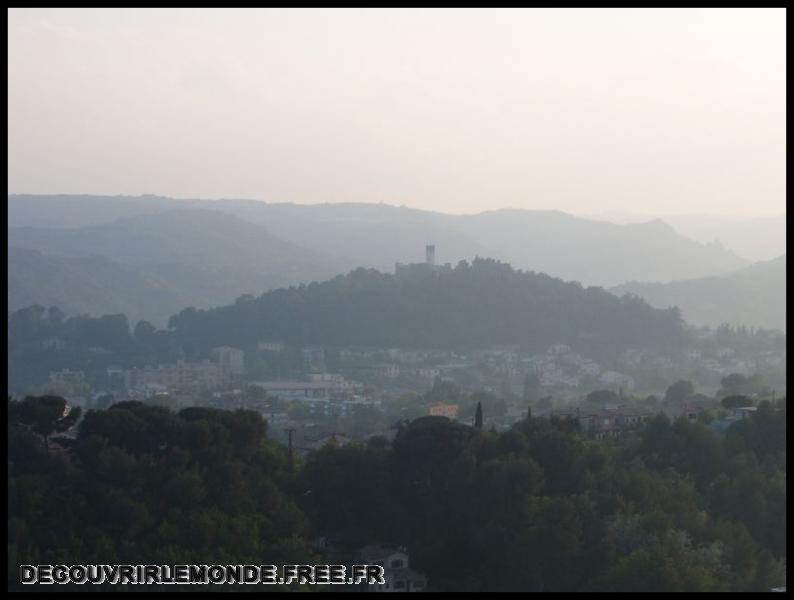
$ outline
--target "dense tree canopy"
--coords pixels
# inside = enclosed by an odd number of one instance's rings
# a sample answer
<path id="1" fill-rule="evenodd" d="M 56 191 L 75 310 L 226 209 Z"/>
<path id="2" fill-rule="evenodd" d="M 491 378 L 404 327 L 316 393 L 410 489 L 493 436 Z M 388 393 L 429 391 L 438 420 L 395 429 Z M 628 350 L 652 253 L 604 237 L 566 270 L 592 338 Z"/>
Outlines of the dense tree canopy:
<path id="1" fill-rule="evenodd" d="M 594 442 L 563 423 L 530 417 L 501 434 L 435 417 L 423 417 L 402 423 L 390 447 L 381 437 L 367 444 L 325 445 L 291 473 L 285 448 L 268 440 L 266 423 L 254 412 L 190 408 L 178 412 L 130 401 L 87 413 L 67 454 L 49 455 L 13 401 L 9 407 L 9 588 L 17 588 L 18 564 L 133 563 L 315 563 L 329 560 L 313 554 L 306 540 L 321 535 L 331 540 L 340 556 L 351 557 L 364 544 L 381 543 L 408 547 L 413 568 L 427 575 L 432 590 L 545 591 L 763 591 L 785 582 L 785 410 L 763 402 L 755 415 L 732 426 L 723 438 L 698 423 L 657 417 L 635 435 L 614 443 Z"/>
<path id="2" fill-rule="evenodd" d="M 645 347 L 652 343 L 660 350 L 671 350 L 684 340 L 683 324 L 676 310 L 655 310 L 637 297 L 618 298 L 599 288 L 585 288 L 540 274 L 515 271 L 509 265 L 489 259 L 477 259 L 470 264 L 462 261 L 455 269 L 437 271 L 420 269 L 401 277 L 362 268 L 326 282 L 276 290 L 234 305 L 210 310 L 185 309 L 169 321 L 181 345 L 195 348 L 224 344 L 243 346 L 267 337 L 305 344 L 354 345 L 420 347 L 479 347 L 501 343 L 532 343 L 543 349 L 555 342 L 572 343 L 596 355 L 613 353 L 628 346 Z"/>
<path id="3" fill-rule="evenodd" d="M 433 590 L 548 591 L 691 591 L 766 590 L 785 581 L 785 412 L 766 412 L 733 427 L 724 440 L 698 424 L 657 417 L 636 437 L 614 446 L 590 441 L 547 420 L 530 418 L 503 434 L 485 432 L 436 417 L 423 417 L 401 428 L 390 451 L 381 447 L 327 448 L 311 456 L 302 475 L 303 485 L 314 492 L 303 500 L 309 515 L 325 510 L 325 518 L 312 519 L 313 528 L 353 547 L 376 539 L 409 547 L 413 566 L 429 576 Z M 355 479 L 355 469 L 368 469 L 371 486 Z M 382 506 L 385 518 L 359 519 L 357 515 L 378 513 L 372 506 Z"/>
<path id="4" fill-rule="evenodd" d="M 9 419 L 9 589 L 19 588 L 19 564 L 212 564 L 313 563 L 314 557 L 305 539 L 308 523 L 292 495 L 285 448 L 266 439 L 266 424 L 257 413 L 193 408 L 174 413 L 166 409 L 135 402 L 116 404 L 107 411 L 88 411 L 67 456 L 49 456 L 18 418 Z M 20 414 L 15 406 L 9 413 Z"/>

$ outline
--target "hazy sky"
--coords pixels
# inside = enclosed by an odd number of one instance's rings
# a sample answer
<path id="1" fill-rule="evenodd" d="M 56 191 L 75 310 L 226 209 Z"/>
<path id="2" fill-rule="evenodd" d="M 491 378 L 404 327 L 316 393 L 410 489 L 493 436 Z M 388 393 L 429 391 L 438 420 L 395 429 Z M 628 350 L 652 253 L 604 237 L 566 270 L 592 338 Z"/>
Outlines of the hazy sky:
<path id="1" fill-rule="evenodd" d="M 440 10 L 126 9 L 9 9 L 9 193 L 161 194 L 178 197 L 237 198 L 301 202 L 384 202 L 461 214 L 502 207 L 553 208 L 581 214 L 620 210 L 647 214 L 702 213 L 740 216 L 785 213 L 785 9 L 588 9 Z"/>

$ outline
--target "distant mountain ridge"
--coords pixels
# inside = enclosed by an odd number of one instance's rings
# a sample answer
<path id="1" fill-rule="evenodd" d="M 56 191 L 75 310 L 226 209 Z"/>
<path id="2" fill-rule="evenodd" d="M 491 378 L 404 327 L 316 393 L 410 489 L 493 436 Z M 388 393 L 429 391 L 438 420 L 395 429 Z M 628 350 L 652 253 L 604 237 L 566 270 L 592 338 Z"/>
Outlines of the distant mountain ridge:
<path id="1" fill-rule="evenodd" d="M 435 244 L 437 262 L 454 264 L 480 256 L 495 258 L 520 268 L 590 285 L 609 287 L 631 280 L 672 281 L 731 272 L 750 263 L 721 247 L 691 241 L 660 220 L 626 226 L 580 218 L 558 211 L 496 210 L 473 215 L 452 215 L 381 204 L 326 204 L 302 205 L 241 200 L 177 200 L 158 196 L 126 197 L 8 195 L 9 245 L 37 251 L 49 256 L 73 259 L 99 255 L 125 266 L 143 270 L 154 278 L 170 272 L 168 284 L 178 296 L 192 298 L 189 304 L 203 309 L 246 293 L 256 295 L 274 287 L 323 279 L 360 267 L 392 271 L 396 262 L 422 262 L 425 244 Z M 27 287 L 14 297 L 37 298 L 35 272 L 19 280 Z M 152 313 L 154 299 L 129 312 L 162 320 L 162 311 Z M 96 307 L 84 302 L 82 310 L 94 315 Z M 223 298 L 211 290 L 222 286 Z M 29 259 L 28 268 L 39 264 Z"/>
<path id="2" fill-rule="evenodd" d="M 749 262 L 722 248 L 695 242 L 678 234 L 672 227 L 660 220 L 637 224 L 621 225 L 583 219 L 558 211 L 529 211 L 504 209 L 470 216 L 458 216 L 460 230 L 477 236 L 482 243 L 493 247 L 498 245 L 500 251 L 497 256 L 519 268 L 531 269 L 588 285 L 612 286 L 633 279 L 643 278 L 654 281 L 665 281 L 725 272 L 744 266 Z"/>
<path id="3" fill-rule="evenodd" d="M 75 228 L 54 229 L 50 228 L 18 227 L 9 228 L 9 245 L 37 249 L 53 254 L 68 256 L 102 255 L 121 262 L 140 265 L 163 264 L 188 264 L 196 262 L 205 267 L 224 268 L 259 268 L 263 270 L 277 270 L 288 263 L 290 270 L 331 263 L 328 259 L 312 251 L 285 241 L 273 235 L 265 228 L 232 215 L 204 209 L 184 208 L 160 213 L 129 216 L 107 223 Z"/>
<path id="4" fill-rule="evenodd" d="M 773 260 L 760 262 L 726 275 L 694 279 L 663 284 L 657 283 L 629 282 L 611 289 L 613 293 L 620 295 L 628 293 L 639 296 L 656 308 L 679 307 L 685 320 L 695 325 L 716 327 L 725 322 L 731 325 L 786 330 L 786 255 Z"/>
<path id="5" fill-rule="evenodd" d="M 764 216 L 744 218 L 732 218 L 698 214 L 675 214 L 659 216 L 663 221 L 671 225 L 682 235 L 703 243 L 718 241 L 742 257 L 754 261 L 772 260 L 786 252 L 786 215 Z M 609 211 L 591 217 L 597 220 L 602 220 L 620 224 L 642 223 L 652 219 L 652 217 L 620 211 Z"/>
<path id="6" fill-rule="evenodd" d="M 72 314 L 102 314 L 122 312 L 135 319 L 142 318 L 163 326 L 174 312 L 188 305 L 206 307 L 228 303 L 247 292 L 260 293 L 267 289 L 333 276 L 343 268 L 341 263 L 275 238 L 261 227 L 229 215 L 198 209 L 185 209 L 158 214 L 125 217 L 107 224 L 61 229 L 22 227 L 9 229 L 9 309 L 14 310 L 30 304 L 57 305 Z"/>

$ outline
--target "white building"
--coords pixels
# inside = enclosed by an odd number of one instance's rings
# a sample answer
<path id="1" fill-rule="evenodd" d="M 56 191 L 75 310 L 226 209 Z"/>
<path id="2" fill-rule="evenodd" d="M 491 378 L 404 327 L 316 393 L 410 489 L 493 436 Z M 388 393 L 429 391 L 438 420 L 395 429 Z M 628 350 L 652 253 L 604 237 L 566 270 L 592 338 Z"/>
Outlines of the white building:
<path id="1" fill-rule="evenodd" d="M 59 371 L 51 371 L 49 374 L 49 390 L 55 393 L 63 395 L 69 395 L 77 393 L 84 390 L 86 386 L 85 377 L 85 373 L 80 370 L 75 370 L 63 369 Z"/>
<path id="2" fill-rule="evenodd" d="M 416 373 L 418 376 L 430 379 L 434 379 L 439 376 L 441 373 L 440 369 L 433 367 L 427 367 L 423 368 L 416 369 Z"/>
<path id="3" fill-rule="evenodd" d="M 409 568 L 408 554 L 402 549 L 385 548 L 377 546 L 367 546 L 361 550 L 360 555 L 364 564 L 379 565 L 383 567 L 384 571 L 383 575 L 384 583 L 380 584 L 367 584 L 367 592 L 424 592 L 427 587 L 427 580 L 425 576 Z"/>
<path id="4" fill-rule="evenodd" d="M 229 372 L 234 375 L 242 375 L 245 371 L 244 356 L 244 352 L 239 349 L 227 346 L 222 346 L 213 349 L 212 352 L 213 359 L 220 364 L 228 368 Z"/>
<path id="5" fill-rule="evenodd" d="M 569 345 L 558 343 L 560 344 L 555 344 L 549 347 L 547 351 L 550 354 L 563 354 L 571 351 L 571 349 Z"/>
<path id="6" fill-rule="evenodd" d="M 599 375 L 601 371 L 600 367 L 596 362 L 587 359 L 581 363 L 580 367 L 581 371 L 588 375 L 595 376 Z"/>
<path id="7" fill-rule="evenodd" d="M 280 353 L 284 351 L 284 346 L 283 342 L 273 341 L 260 341 L 257 345 L 258 351 L 263 351 L 276 352 Z"/>
<path id="8" fill-rule="evenodd" d="M 124 370 L 124 383 L 127 390 L 132 392 L 169 391 L 187 391 L 191 392 L 224 388 L 231 384 L 231 373 L 227 365 L 206 361 L 195 363 L 188 363 L 181 360 L 174 364 L 169 364 Z"/>
<path id="9" fill-rule="evenodd" d="M 363 387 L 361 383 L 345 380 L 341 375 L 331 374 L 314 374 L 311 380 L 307 381 L 286 380 L 282 381 L 267 381 L 251 382 L 251 385 L 263 389 L 268 395 L 285 400 L 317 400 L 340 399 L 352 399 L 353 395 L 359 392 Z"/>
<path id="10" fill-rule="evenodd" d="M 321 373 L 326 370 L 325 353 L 324 349 L 320 347 L 308 347 L 303 350 L 304 366 L 306 371 L 314 373 Z"/>
<path id="11" fill-rule="evenodd" d="M 748 406 L 746 407 L 738 407 L 734 408 L 733 415 L 736 419 L 745 419 L 749 418 L 757 412 L 757 406 Z"/>
<path id="12" fill-rule="evenodd" d="M 376 374 L 379 376 L 388 378 L 393 379 L 399 377 L 400 371 L 399 365 L 391 363 L 375 365 Z"/>

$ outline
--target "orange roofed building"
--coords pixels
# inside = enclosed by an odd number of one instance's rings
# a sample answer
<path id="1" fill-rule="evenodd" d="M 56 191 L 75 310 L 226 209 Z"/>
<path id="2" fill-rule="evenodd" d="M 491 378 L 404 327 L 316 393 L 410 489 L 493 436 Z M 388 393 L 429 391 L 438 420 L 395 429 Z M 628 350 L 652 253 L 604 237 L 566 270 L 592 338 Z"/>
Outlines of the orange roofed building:
<path id="1" fill-rule="evenodd" d="M 455 404 L 437 403 L 429 406 L 428 413 L 431 416 L 443 416 L 453 420 L 457 417 L 459 406 Z"/>

